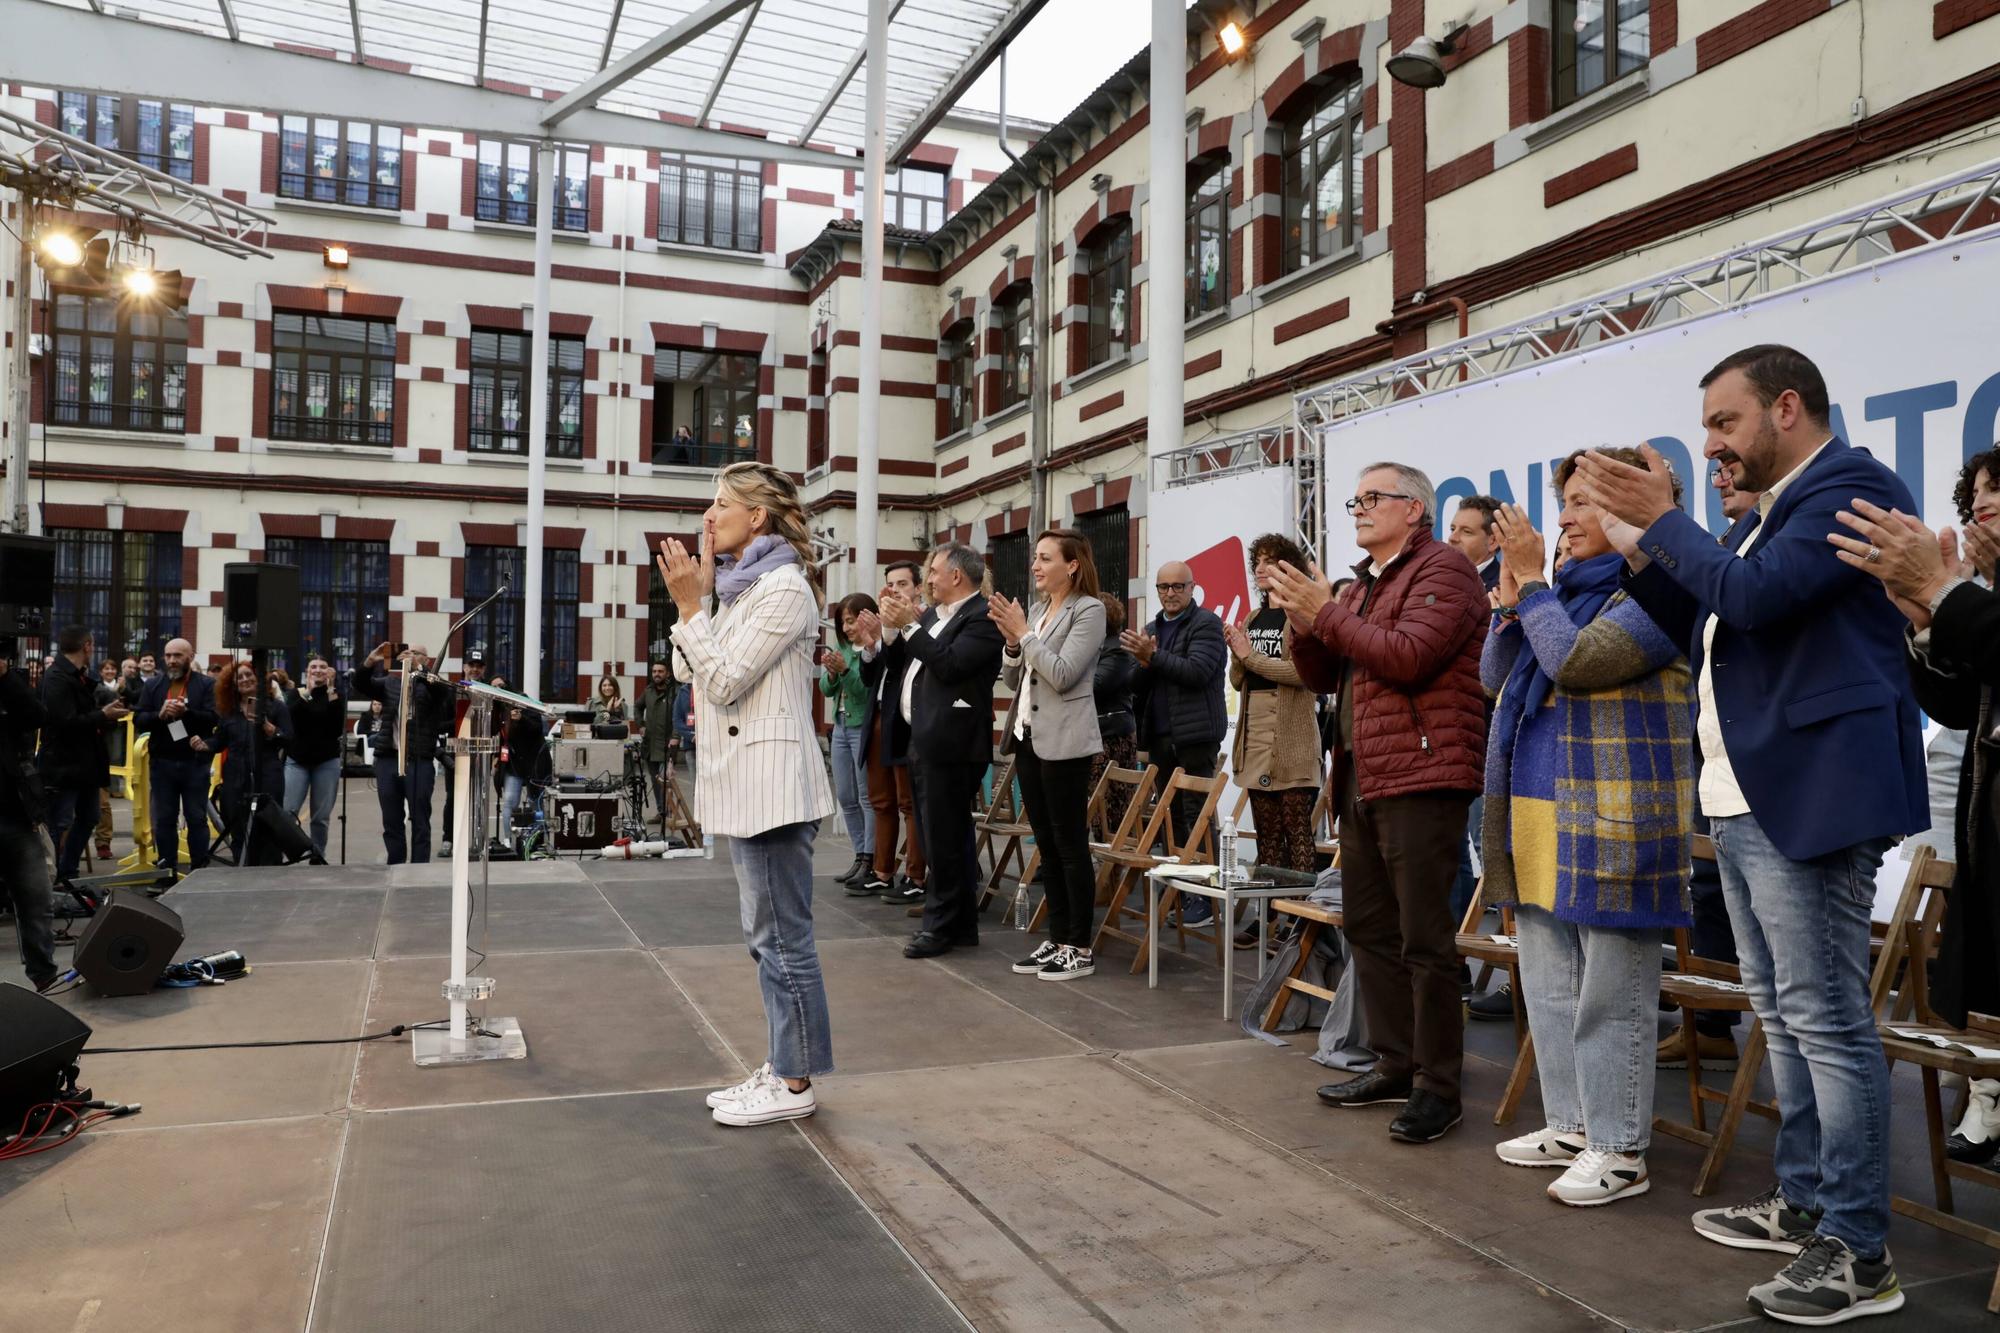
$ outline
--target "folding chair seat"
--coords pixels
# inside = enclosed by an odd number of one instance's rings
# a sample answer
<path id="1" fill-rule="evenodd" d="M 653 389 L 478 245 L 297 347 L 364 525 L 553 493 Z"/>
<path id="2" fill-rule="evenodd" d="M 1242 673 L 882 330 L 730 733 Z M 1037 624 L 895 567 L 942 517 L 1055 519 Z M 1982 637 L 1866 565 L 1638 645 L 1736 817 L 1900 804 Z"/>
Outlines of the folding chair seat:
<path id="1" fill-rule="evenodd" d="M 1148 816 L 1148 799 L 1160 773 L 1156 765 L 1139 770 L 1107 765 L 1094 790 L 1087 806 L 1087 826 L 1092 835 L 1089 844 L 1093 857 L 1100 859 L 1113 851 L 1129 851 L 1134 846 Z M 1103 906 L 1108 888 L 1110 865 L 1106 863 L 1096 867 L 1094 906 Z M 1112 792 L 1124 792 L 1123 812 L 1115 828 L 1108 827 L 1109 812 L 1114 806 Z M 1047 903 L 1045 892 L 1031 917 L 1028 929 L 1039 930 L 1046 919 Z M 1026 879 L 1040 864 L 1040 849 L 1038 845 L 1022 875 Z"/>
<path id="2" fill-rule="evenodd" d="M 1197 864 L 1211 861 L 1209 824 L 1227 781 L 1226 775 L 1194 777 L 1177 768 L 1164 786 L 1143 831 L 1133 848 L 1107 850 L 1102 857 L 1111 880 L 1111 899 L 1093 942 L 1093 952 L 1100 950 L 1108 937 L 1133 943 L 1138 952 L 1131 970 L 1136 973 L 1146 966 L 1147 956 L 1145 907 L 1127 906 L 1127 900 L 1152 868 L 1168 863 Z M 1185 843 L 1177 836 L 1171 814 L 1181 794 L 1200 795 L 1201 803 Z M 1230 942 L 1224 937 L 1227 926 L 1219 920 L 1206 931 L 1176 923 L 1176 936 L 1184 952 L 1188 934 L 1213 942 L 1218 963 Z M 1180 896 L 1171 882 L 1161 889 L 1157 908 L 1164 919 Z M 1127 931 L 1125 918 L 1138 917 L 1141 925 Z"/>
<path id="3" fill-rule="evenodd" d="M 1301 994 L 1331 1003 L 1335 996 L 1333 991 L 1302 979 L 1302 975 L 1311 958 L 1318 938 L 1323 931 L 1342 929 L 1343 913 L 1307 899 L 1278 899 L 1272 901 L 1272 908 L 1278 916 L 1291 918 L 1298 924 L 1297 953 L 1291 968 L 1281 980 L 1261 1023 L 1262 1031 L 1274 1032 L 1292 995 Z"/>

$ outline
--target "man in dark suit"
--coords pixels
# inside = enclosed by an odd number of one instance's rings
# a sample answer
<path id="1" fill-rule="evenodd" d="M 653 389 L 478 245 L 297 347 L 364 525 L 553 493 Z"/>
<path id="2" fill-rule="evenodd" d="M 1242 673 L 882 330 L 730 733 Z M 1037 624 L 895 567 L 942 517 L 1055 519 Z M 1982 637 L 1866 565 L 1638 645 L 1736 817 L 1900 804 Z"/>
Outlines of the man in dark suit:
<path id="1" fill-rule="evenodd" d="M 134 722 L 138 732 L 147 736 L 153 843 L 160 868 L 169 876 L 177 873 L 180 819 L 185 818 L 191 870 L 201 869 L 208 863 L 210 846 L 207 812 L 212 760 L 211 739 L 219 721 L 216 711 L 214 681 L 204 672 L 193 669 L 193 647 L 186 639 L 174 639 L 164 647 L 166 670 L 144 685 Z"/>
<path id="2" fill-rule="evenodd" d="M 38 764 L 50 799 L 50 833 L 57 853 L 56 882 L 65 883 L 74 878 L 97 821 L 99 794 L 109 783 L 107 735 L 129 711 L 113 690 L 106 701 L 98 702 L 98 687 L 86 673 L 95 644 L 88 630 L 74 625 L 62 628 L 57 639 L 58 655 L 39 683 L 39 697 L 48 720 L 42 727 Z"/>
<path id="3" fill-rule="evenodd" d="M 1869 998 L 1871 916 L 1875 873 L 1893 839 L 1930 825 L 1919 713 L 1906 672 L 1902 615 L 1863 569 L 1844 563 L 1827 539 L 1854 501 L 1914 514 L 1912 495 L 1894 471 L 1830 434 L 1828 392 L 1818 367 L 1792 348 L 1761 344 L 1729 356 L 1702 379 L 1706 457 L 1731 467 L 1737 487 L 1764 493 L 1724 546 L 1672 502 L 1665 465 L 1648 449 L 1649 471 L 1587 453 L 1581 464 L 1589 498 L 1610 516 L 1605 531 L 1629 560 L 1629 593 L 1687 652 L 1697 679 L 1700 806 L 1709 819 L 1745 985 L 1767 1038 L 1781 1121 L 1773 1158 L 1779 1187 L 1748 1203 L 1694 1214 L 1696 1232 L 1725 1245 L 1799 1252 L 1797 1260 L 1747 1294 L 1759 1312 L 1815 1324 L 1896 1308 L 1902 1298 L 1886 1245 L 1889 1080 Z"/>
<path id="4" fill-rule="evenodd" d="M 862 654 L 862 677 L 869 693 L 862 724 L 869 801 L 875 815 L 873 864 L 848 887 L 851 896 L 879 896 L 884 903 L 913 907 L 923 902 L 927 868 L 916 808 L 913 778 L 908 759 L 911 726 L 902 705 L 904 676 L 910 660 L 898 633 L 884 634 L 879 613 L 863 613 L 858 622 L 856 642 Z M 914 561 L 896 561 L 885 568 L 884 596 L 891 593 L 921 610 L 918 589 L 922 571 Z M 897 875 L 898 826 L 904 833 L 903 872 Z"/>
<path id="5" fill-rule="evenodd" d="M 1444 539 L 1468 559 L 1479 573 L 1488 594 L 1497 590 L 1500 573 L 1497 542 L 1494 531 L 1494 518 L 1502 502 L 1492 496 L 1475 495 L 1462 498 Z"/>
<path id="6" fill-rule="evenodd" d="M 892 592 L 886 595 L 880 614 L 884 627 L 897 630 L 908 661 L 901 696 L 909 701 L 910 749 L 918 815 L 930 860 L 922 923 L 904 951 L 907 958 L 926 958 L 978 942 L 978 883 L 972 803 L 992 755 L 992 702 L 1004 645 L 999 629 L 987 616 L 987 599 L 978 591 L 985 572 L 983 558 L 969 547 L 954 543 L 939 548 L 930 558 L 927 581 L 932 607 L 917 620 L 915 604 Z"/>

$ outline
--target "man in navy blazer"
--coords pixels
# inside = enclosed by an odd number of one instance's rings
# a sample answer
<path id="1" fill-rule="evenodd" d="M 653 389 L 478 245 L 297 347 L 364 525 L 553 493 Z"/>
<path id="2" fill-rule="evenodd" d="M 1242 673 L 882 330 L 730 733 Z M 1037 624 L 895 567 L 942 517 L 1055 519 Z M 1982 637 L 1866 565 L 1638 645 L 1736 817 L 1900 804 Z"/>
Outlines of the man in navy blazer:
<path id="1" fill-rule="evenodd" d="M 213 752 L 209 743 L 218 724 L 214 680 L 193 665 L 193 647 L 189 641 L 177 638 L 164 646 L 166 670 L 144 685 L 134 719 L 136 730 L 148 737 L 148 772 L 153 838 L 159 865 L 168 877 L 177 872 L 180 820 L 185 819 L 191 870 L 207 865 L 210 847 L 207 812 Z"/>
<path id="2" fill-rule="evenodd" d="M 1886 1172 L 1890 1111 L 1888 1078 L 1868 996 L 1874 875 L 1893 839 L 1929 826 L 1918 710 L 1906 676 L 1901 616 L 1873 578 L 1841 561 L 1826 535 L 1843 530 L 1833 516 L 1858 498 L 1913 514 L 1913 497 L 1894 471 L 1830 434 L 1828 393 L 1818 367 L 1794 349 L 1764 344 L 1733 354 L 1702 379 L 1706 456 L 1732 468 L 1737 486 L 1764 494 L 1723 546 L 1672 502 L 1664 467 L 1648 472 L 1590 453 L 1582 464 L 1589 497 L 1612 517 L 1606 531 L 1628 556 L 1628 592 L 1686 649 L 1697 680 L 1701 808 L 1708 815 L 1746 987 L 1763 1026 L 1782 1118 L 1774 1155 L 1778 1188 L 1749 1203 L 1694 1214 L 1696 1231 L 1724 1245 L 1799 1253 L 1797 1260 L 1748 1295 L 1760 1312 L 1814 1323 L 1897 1308 L 1903 1299 L 1885 1244 L 1889 1213 Z"/>

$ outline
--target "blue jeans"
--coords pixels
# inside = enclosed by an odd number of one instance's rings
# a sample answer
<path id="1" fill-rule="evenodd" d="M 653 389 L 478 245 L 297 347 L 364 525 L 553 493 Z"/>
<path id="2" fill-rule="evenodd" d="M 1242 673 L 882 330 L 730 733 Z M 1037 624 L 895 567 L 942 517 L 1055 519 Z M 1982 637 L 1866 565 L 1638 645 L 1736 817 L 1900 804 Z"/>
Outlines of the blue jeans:
<path id="1" fill-rule="evenodd" d="M 1533 1039 L 1548 1127 L 1584 1135 L 1590 1147 L 1621 1153 L 1644 1152 L 1649 1145 L 1655 1080 L 1660 954 L 1659 930 L 1603 928 L 1564 922 L 1542 908 L 1521 906 L 1515 916 L 1522 967 L 1522 987 Z"/>
<path id="2" fill-rule="evenodd" d="M 873 850 L 874 813 L 868 799 L 865 761 L 861 750 L 867 733 L 863 728 L 837 724 L 832 729 L 831 752 L 833 788 L 852 844 L 858 856 L 871 857 Z"/>
<path id="3" fill-rule="evenodd" d="M 339 787 L 342 761 L 337 757 L 308 767 L 288 757 L 285 763 L 284 809 L 295 819 L 310 795 L 310 839 L 315 852 L 324 860 L 329 824 Z"/>
<path id="4" fill-rule="evenodd" d="M 203 756 L 176 758 L 155 755 L 148 761 L 154 843 L 160 868 L 171 871 L 177 867 L 179 846 L 179 823 L 185 818 L 191 870 L 202 869 L 209 861 L 210 842 L 207 806 L 211 773 L 210 759 Z"/>
<path id="5" fill-rule="evenodd" d="M 1711 829 L 1746 989 L 1764 1029 L 1781 1118 L 1774 1156 L 1779 1185 L 1793 1207 L 1821 1213 L 1818 1231 L 1843 1240 L 1864 1258 L 1882 1253 L 1889 1221 L 1886 1163 L 1890 1136 L 1890 1081 L 1870 1002 L 1870 917 L 1877 871 L 1889 846 L 1888 839 L 1872 839 L 1807 861 L 1792 861 L 1775 848 L 1752 814 L 1712 818 Z"/>
<path id="6" fill-rule="evenodd" d="M 79 870 L 82 855 L 90 843 L 98 819 L 99 787 L 52 788 L 48 794 L 50 836 L 57 853 L 56 880 L 63 881 L 74 879 Z"/>
<path id="7" fill-rule="evenodd" d="M 523 778 L 508 773 L 503 779 L 499 823 L 501 841 L 511 841 L 514 812 L 519 804 L 524 788 Z"/>
<path id="8" fill-rule="evenodd" d="M 769 1033 L 769 1057 L 774 1076 L 799 1080 L 832 1071 L 830 1020 L 812 922 L 812 850 L 818 827 L 817 820 L 780 826 L 752 837 L 729 837 L 730 854 L 739 885 L 741 922 L 751 958 L 756 962 Z"/>
<path id="9" fill-rule="evenodd" d="M 429 863 L 431 848 L 430 825 L 431 805 L 436 768 L 430 759 L 410 759 L 406 776 L 399 776 L 397 752 L 377 750 L 373 761 L 388 864 Z M 407 844 L 404 829 L 406 803 L 409 831 Z"/>

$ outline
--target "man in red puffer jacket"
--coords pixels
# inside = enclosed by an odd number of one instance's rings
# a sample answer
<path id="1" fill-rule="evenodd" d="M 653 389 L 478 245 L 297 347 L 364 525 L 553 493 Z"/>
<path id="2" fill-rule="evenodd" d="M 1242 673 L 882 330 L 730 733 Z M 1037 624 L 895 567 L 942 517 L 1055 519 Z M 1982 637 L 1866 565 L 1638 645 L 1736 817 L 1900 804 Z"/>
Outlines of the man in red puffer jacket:
<path id="1" fill-rule="evenodd" d="M 1489 606 L 1480 576 L 1458 551 L 1434 538 L 1435 489 L 1421 470 L 1386 462 L 1363 470 L 1348 508 L 1367 559 L 1355 567 L 1356 580 L 1336 602 L 1317 568 L 1297 572 L 1283 566 L 1270 600 L 1285 610 L 1294 632 L 1294 663 L 1308 688 L 1338 694 L 1338 740 L 1333 753 L 1345 924 L 1377 1065 L 1356 1079 L 1318 1089 L 1320 1100 L 1334 1106 L 1400 1105 L 1389 1134 L 1399 1141 L 1421 1143 L 1439 1138 L 1461 1120 L 1462 1013 L 1455 931 L 1449 903 L 1470 802 L 1482 787 L 1486 726 L 1479 665 Z"/>

